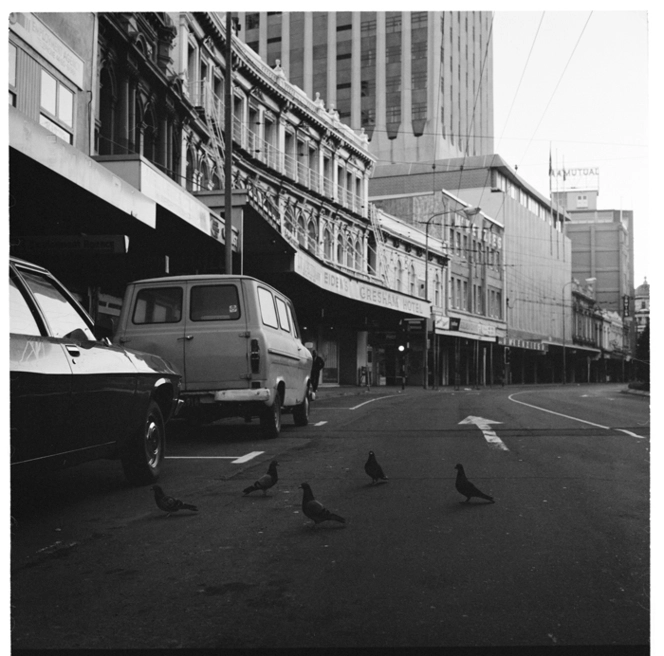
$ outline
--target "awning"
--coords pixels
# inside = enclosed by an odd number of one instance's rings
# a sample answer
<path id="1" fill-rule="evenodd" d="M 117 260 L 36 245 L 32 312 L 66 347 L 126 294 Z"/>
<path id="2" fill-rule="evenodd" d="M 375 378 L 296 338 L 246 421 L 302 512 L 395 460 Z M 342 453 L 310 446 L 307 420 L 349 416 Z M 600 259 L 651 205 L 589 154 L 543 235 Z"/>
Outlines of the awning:
<path id="1" fill-rule="evenodd" d="M 152 228 L 156 227 L 156 203 L 107 169 L 94 161 L 84 153 L 68 144 L 9 105 L 8 109 L 9 129 L 9 144 L 12 148 L 95 196 L 103 200 Z"/>
<path id="2" fill-rule="evenodd" d="M 425 318 L 429 317 L 431 313 L 431 303 L 426 302 L 422 299 L 406 295 L 347 275 L 325 266 L 312 257 L 298 250 L 294 255 L 294 272 L 308 281 L 325 290 L 346 298 L 379 307 Z"/>
<path id="3" fill-rule="evenodd" d="M 567 342 L 564 346 L 566 350 L 581 350 L 586 351 L 597 354 L 601 353 L 601 349 L 591 347 L 583 346 L 577 344 L 571 343 L 567 344 Z M 551 346 L 555 346 L 560 348 L 564 347 L 562 343 L 555 342 L 543 340 L 542 344 L 547 344 Z"/>

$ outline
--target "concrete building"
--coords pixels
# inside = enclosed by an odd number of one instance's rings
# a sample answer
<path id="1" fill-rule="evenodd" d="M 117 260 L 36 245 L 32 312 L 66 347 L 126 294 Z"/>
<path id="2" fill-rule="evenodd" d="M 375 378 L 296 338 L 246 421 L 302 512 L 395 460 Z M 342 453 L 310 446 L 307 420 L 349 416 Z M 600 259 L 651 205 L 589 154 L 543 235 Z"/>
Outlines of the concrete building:
<path id="1" fill-rule="evenodd" d="M 492 14 L 480 11 L 340 12 L 241 12 L 237 14 L 241 25 L 240 37 L 272 67 L 279 62 L 290 82 L 300 87 L 312 98 L 318 97 L 338 113 L 340 120 L 356 130 L 364 129 L 379 166 L 392 163 L 432 161 L 451 157 L 489 154 L 493 152 L 493 60 L 491 36 Z"/>
<path id="2" fill-rule="evenodd" d="M 418 220 L 419 204 L 430 203 L 442 188 L 468 205 L 478 207 L 504 229 L 504 233 L 490 239 L 502 239 L 501 246 L 499 260 L 504 282 L 501 319 L 506 322 L 507 334 L 497 335 L 505 365 L 506 382 L 559 382 L 563 380 L 563 339 L 572 335 L 572 274 L 571 243 L 564 233 L 563 225 L 570 220 L 565 212 L 519 177 L 498 155 L 483 157 L 469 157 L 438 161 L 433 168 L 431 164 L 393 166 L 389 169 L 378 169 L 370 182 L 370 197 L 378 206 L 387 208 L 408 222 Z M 460 229 L 446 236 L 460 254 L 485 250 L 484 234 Z M 462 302 L 469 308 L 476 302 L 477 274 L 473 273 L 465 288 L 461 285 Z M 449 267 L 453 279 L 456 265 L 453 258 Z M 495 293 L 500 292 L 499 283 L 496 279 Z"/>

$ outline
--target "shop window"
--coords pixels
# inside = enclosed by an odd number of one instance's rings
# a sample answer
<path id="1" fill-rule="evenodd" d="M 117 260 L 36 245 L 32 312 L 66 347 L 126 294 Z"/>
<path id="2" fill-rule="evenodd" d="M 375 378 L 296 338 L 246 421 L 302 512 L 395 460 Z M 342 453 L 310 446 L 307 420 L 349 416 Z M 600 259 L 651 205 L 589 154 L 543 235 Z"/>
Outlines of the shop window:
<path id="1" fill-rule="evenodd" d="M 15 90 L 16 84 L 16 72 L 17 50 L 15 46 L 10 43 L 9 46 L 8 76 L 9 92 L 9 105 L 16 106 L 16 94 Z"/>
<path id="2" fill-rule="evenodd" d="M 74 93 L 46 71 L 42 70 L 41 74 L 40 101 L 40 124 L 68 143 L 73 143 L 73 105 Z"/>

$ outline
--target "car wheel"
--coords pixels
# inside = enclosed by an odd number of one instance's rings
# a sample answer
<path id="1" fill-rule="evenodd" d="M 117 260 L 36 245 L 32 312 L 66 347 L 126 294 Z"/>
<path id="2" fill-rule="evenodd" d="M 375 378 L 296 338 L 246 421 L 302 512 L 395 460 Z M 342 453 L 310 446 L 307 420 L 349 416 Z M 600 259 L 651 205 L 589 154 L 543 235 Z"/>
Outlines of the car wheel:
<path id="1" fill-rule="evenodd" d="M 281 409 L 282 401 L 278 391 L 275 395 L 274 403 L 263 411 L 260 418 L 261 430 L 265 438 L 277 438 L 281 429 Z"/>
<path id="2" fill-rule="evenodd" d="M 165 427 L 162 414 L 159 407 L 155 401 L 150 401 L 142 428 L 133 435 L 121 456 L 122 464 L 126 478 L 134 485 L 145 485 L 155 482 L 158 478 L 164 457 L 165 439 Z"/>
<path id="3" fill-rule="evenodd" d="M 293 408 L 293 412 L 294 422 L 296 426 L 305 426 L 309 423 L 309 419 L 310 403 L 308 390 L 305 394 L 303 402 Z"/>

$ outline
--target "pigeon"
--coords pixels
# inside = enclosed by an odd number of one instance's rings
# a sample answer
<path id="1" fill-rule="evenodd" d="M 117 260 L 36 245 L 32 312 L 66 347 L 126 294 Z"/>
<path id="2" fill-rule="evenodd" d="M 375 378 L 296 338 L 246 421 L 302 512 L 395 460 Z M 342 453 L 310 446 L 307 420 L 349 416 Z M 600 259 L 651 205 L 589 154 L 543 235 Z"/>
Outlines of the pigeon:
<path id="1" fill-rule="evenodd" d="M 251 485 L 243 490 L 243 494 L 246 495 L 254 491 L 259 490 L 263 490 L 263 496 L 266 496 L 266 491 L 270 488 L 275 485 L 278 479 L 277 468 L 278 463 L 276 460 L 272 460 L 269 466 L 267 473 L 262 476 Z"/>
<path id="2" fill-rule="evenodd" d="M 469 481 L 466 476 L 462 464 L 458 464 L 454 467 L 457 469 L 456 488 L 459 493 L 467 497 L 466 499 L 466 503 L 470 501 L 471 497 L 476 497 L 484 499 L 494 503 L 494 498 L 482 492 Z"/>
<path id="3" fill-rule="evenodd" d="M 309 484 L 305 482 L 301 484 L 300 488 L 303 489 L 302 511 L 306 516 L 314 521 L 314 526 L 324 521 L 331 520 L 336 521 L 341 523 L 345 523 L 345 519 L 337 514 L 332 513 L 328 510 L 318 501 L 314 497 L 313 493 Z"/>
<path id="4" fill-rule="evenodd" d="M 375 455 L 373 451 L 369 451 L 369 456 L 367 461 L 365 465 L 365 470 L 367 474 L 371 477 L 374 484 L 379 480 L 387 481 L 388 477 L 385 475 L 383 470 L 381 466 L 377 461 Z"/>
<path id="5" fill-rule="evenodd" d="M 159 485 L 155 485 L 150 488 L 154 491 L 156 504 L 162 510 L 166 512 L 168 517 L 172 513 L 184 509 L 196 512 L 198 511 L 197 506 L 191 504 L 185 503 L 180 500 L 167 495 L 163 491 Z"/>

